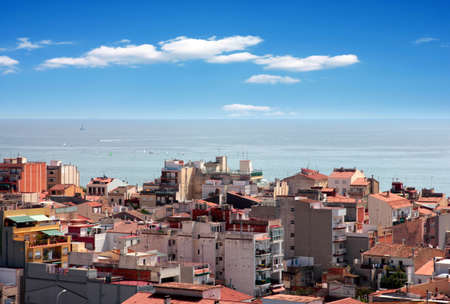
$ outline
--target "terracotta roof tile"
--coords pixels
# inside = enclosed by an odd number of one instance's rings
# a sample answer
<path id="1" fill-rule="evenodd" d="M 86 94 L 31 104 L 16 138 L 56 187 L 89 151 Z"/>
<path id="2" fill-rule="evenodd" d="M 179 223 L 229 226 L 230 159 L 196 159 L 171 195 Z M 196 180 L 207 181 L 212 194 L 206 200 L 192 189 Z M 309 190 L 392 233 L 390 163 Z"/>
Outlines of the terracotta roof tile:
<path id="1" fill-rule="evenodd" d="M 366 186 L 370 183 L 369 182 L 366 178 L 362 177 L 364 178 L 358 178 L 354 180 L 351 184 L 351 186 Z"/>
<path id="2" fill-rule="evenodd" d="M 327 304 L 363 304 L 363 302 L 357 300 L 352 298 L 343 298 L 345 299 L 336 300 L 338 301 L 327 302 Z"/>
<path id="3" fill-rule="evenodd" d="M 394 209 L 402 208 L 407 207 L 412 207 L 412 205 L 410 201 L 398 195 L 391 193 L 387 192 L 383 192 L 385 193 L 372 194 L 368 197 L 372 197 L 383 201 L 387 203 Z"/>
<path id="4" fill-rule="evenodd" d="M 430 260 L 421 267 L 415 272 L 415 275 L 425 275 L 430 276 L 433 274 L 434 270 L 434 261 L 432 260 Z"/>

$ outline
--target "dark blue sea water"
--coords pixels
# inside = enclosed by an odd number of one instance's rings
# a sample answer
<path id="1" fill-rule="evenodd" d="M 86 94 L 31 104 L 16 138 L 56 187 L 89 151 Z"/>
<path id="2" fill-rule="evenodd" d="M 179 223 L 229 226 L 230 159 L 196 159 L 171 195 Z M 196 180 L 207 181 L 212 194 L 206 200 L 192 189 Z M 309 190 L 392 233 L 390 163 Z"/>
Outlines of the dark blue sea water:
<path id="1" fill-rule="evenodd" d="M 446 120 L 156 120 L 152 121 L 102 120 L 0 120 L 0 157 L 11 157 L 21 154 L 30 160 L 49 161 L 54 159 L 77 165 L 81 172 L 82 183 L 86 184 L 91 177 L 105 174 L 124 179 L 133 184 L 151 180 L 159 176 L 164 159 L 175 158 L 190 160 L 213 160 L 216 155 L 228 155 L 230 167 L 238 168 L 239 159 L 246 158 L 253 160 L 254 167 L 263 169 L 265 177 L 270 180 L 294 174 L 300 167 L 308 167 L 329 174 L 334 167 L 357 167 L 364 170 L 367 176 L 373 175 L 380 180 L 382 189 L 387 189 L 395 177 L 407 184 L 418 188 L 434 186 L 437 191 L 450 193 L 450 121 Z M 86 128 L 80 132 L 81 123 Z"/>

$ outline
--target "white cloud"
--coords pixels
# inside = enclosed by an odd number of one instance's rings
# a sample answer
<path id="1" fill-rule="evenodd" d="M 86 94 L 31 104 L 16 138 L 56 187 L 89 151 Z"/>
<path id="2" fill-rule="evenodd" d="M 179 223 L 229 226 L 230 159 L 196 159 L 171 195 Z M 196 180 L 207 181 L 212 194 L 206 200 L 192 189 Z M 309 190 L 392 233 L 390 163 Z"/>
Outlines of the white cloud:
<path id="1" fill-rule="evenodd" d="M 438 38 L 428 37 L 422 37 L 417 39 L 412 43 L 416 44 L 420 44 L 427 43 L 435 41 L 436 41 L 440 40 Z"/>
<path id="2" fill-rule="evenodd" d="M 16 67 L 19 63 L 20 62 L 7 56 L 0 56 L 0 71 L 2 71 L 2 74 L 9 74 L 17 72 L 17 71 Z"/>
<path id="3" fill-rule="evenodd" d="M 225 105 L 221 108 L 225 111 L 230 112 L 268 112 L 272 110 L 271 107 L 267 106 L 259 106 L 243 104 L 228 104 L 230 105 Z"/>
<path id="4" fill-rule="evenodd" d="M 147 44 L 137 46 L 131 45 L 124 47 L 112 47 L 102 46 L 91 51 L 80 57 L 60 57 L 47 60 L 37 68 L 39 69 L 68 67 L 70 66 L 79 67 L 104 67 L 112 64 L 123 65 L 128 65 L 150 63 L 166 60 L 163 53 L 157 50 L 153 45 Z"/>
<path id="5" fill-rule="evenodd" d="M 123 39 L 116 42 L 117 43 L 129 44 L 131 41 L 128 39 Z"/>
<path id="6" fill-rule="evenodd" d="M 0 56 L 0 66 L 7 67 L 13 66 L 18 64 L 19 63 L 18 61 L 7 56 Z"/>
<path id="7" fill-rule="evenodd" d="M 44 46 L 53 45 L 61 45 L 74 44 L 71 42 L 67 41 L 63 41 L 57 42 L 59 41 L 46 40 L 42 40 L 34 43 L 30 41 L 31 40 L 27 37 L 23 37 L 21 38 L 17 38 L 17 40 L 18 40 L 16 49 L 22 49 L 31 50 L 44 47 Z"/>
<path id="8" fill-rule="evenodd" d="M 239 62 L 243 62 L 253 60 L 258 58 L 260 57 L 247 52 L 239 52 L 241 53 L 236 53 L 228 55 L 220 55 L 209 58 L 211 59 L 206 60 L 211 63 L 226 63 Z"/>
<path id="9" fill-rule="evenodd" d="M 24 38 L 17 38 L 18 42 L 17 47 L 17 49 L 25 49 L 30 50 L 40 48 L 43 46 L 37 43 L 33 43 L 26 37 L 22 37 Z"/>
<path id="10" fill-rule="evenodd" d="M 267 106 L 261 106 L 246 104 L 229 104 L 223 106 L 222 109 L 223 111 L 227 112 L 229 117 L 287 117 L 296 115 L 296 112 L 285 112 L 273 107 Z"/>
<path id="11" fill-rule="evenodd" d="M 249 36 L 233 36 L 217 40 L 214 36 L 207 40 L 179 37 L 172 40 L 164 41 L 159 43 L 160 49 L 151 44 L 133 45 L 128 45 L 124 47 L 115 47 L 101 46 L 90 51 L 83 56 L 79 57 L 60 57 L 47 60 L 38 67 L 38 69 L 54 68 L 58 68 L 70 66 L 81 67 L 101 67 L 115 64 L 120 65 L 127 65 L 146 64 L 158 62 L 176 62 L 193 59 L 203 59 L 207 60 L 225 52 L 241 50 L 262 41 L 259 37 Z M 248 53 L 243 55 L 237 55 L 231 58 L 217 60 L 228 61 L 226 60 L 243 61 L 242 57 L 249 57 Z"/>
<path id="12" fill-rule="evenodd" d="M 300 79 L 294 78 L 287 76 L 283 76 L 264 74 L 260 74 L 258 75 L 254 75 L 249 78 L 245 81 L 246 83 L 265 84 L 276 84 L 278 83 L 291 84 L 300 82 Z"/>
<path id="13" fill-rule="evenodd" d="M 207 39 L 198 39 L 181 36 L 174 39 L 159 42 L 156 46 L 151 44 L 116 46 L 101 46 L 90 51 L 79 57 L 59 57 L 46 60 L 36 68 L 40 70 L 52 68 L 73 67 L 103 67 L 113 65 L 130 65 L 149 64 L 159 62 L 168 62 L 180 64 L 189 60 L 203 60 L 210 63 L 219 63 L 223 64 L 235 62 L 244 62 L 249 61 L 262 66 L 266 69 L 275 69 L 299 72 L 318 70 L 346 66 L 359 62 L 358 57 L 352 54 L 333 56 L 313 56 L 302 58 L 290 56 L 275 56 L 271 55 L 259 56 L 246 51 L 249 47 L 257 45 L 263 41 L 259 36 L 232 36 L 218 39 L 214 36 Z M 281 79 L 268 81 L 284 83 L 298 82 L 296 78 L 284 77 Z M 120 42 L 129 43 L 128 39 L 124 39 Z"/>
<path id="14" fill-rule="evenodd" d="M 196 39 L 182 36 L 171 40 L 160 42 L 161 50 L 168 54 L 176 60 L 185 59 L 207 59 L 220 54 L 228 52 L 245 50 L 247 48 L 258 44 L 263 41 L 260 37 L 254 36 L 233 36 L 220 39 L 216 39 L 216 37 L 211 37 L 208 39 Z"/>
<path id="15" fill-rule="evenodd" d="M 318 70 L 341 67 L 354 64 L 359 62 L 358 57 L 352 54 L 348 54 L 346 55 L 340 55 L 332 57 L 328 56 L 310 56 L 305 58 L 301 58 L 295 57 L 289 55 L 285 56 L 272 56 L 270 55 L 259 58 L 255 60 L 256 64 L 264 65 L 266 69 L 273 69 L 293 71 L 297 72 L 301 72 Z"/>

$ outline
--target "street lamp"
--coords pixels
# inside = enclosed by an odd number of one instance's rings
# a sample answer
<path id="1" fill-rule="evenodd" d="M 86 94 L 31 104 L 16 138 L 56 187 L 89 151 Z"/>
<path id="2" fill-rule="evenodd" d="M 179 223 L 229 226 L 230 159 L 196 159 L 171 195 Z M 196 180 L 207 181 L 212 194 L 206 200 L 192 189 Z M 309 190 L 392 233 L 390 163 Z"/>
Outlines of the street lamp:
<path id="1" fill-rule="evenodd" d="M 63 294 L 67 292 L 67 291 L 68 290 L 64 289 L 62 290 L 57 294 L 56 299 L 56 304 L 60 304 L 60 298 Z"/>

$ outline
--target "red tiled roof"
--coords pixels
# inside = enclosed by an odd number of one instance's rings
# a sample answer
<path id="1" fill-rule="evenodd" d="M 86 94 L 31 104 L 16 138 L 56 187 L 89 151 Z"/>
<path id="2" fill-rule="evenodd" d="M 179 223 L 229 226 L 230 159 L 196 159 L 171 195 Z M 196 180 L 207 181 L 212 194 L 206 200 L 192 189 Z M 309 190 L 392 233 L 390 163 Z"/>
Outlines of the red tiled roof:
<path id="1" fill-rule="evenodd" d="M 222 286 L 221 289 L 221 300 L 228 301 L 236 301 L 238 302 L 247 301 L 253 298 L 253 297 L 246 294 L 232 289 L 227 287 Z"/>
<path id="2" fill-rule="evenodd" d="M 100 207 L 104 206 L 102 204 L 98 202 L 90 201 L 91 202 L 86 202 L 80 205 L 87 205 L 91 207 Z"/>
<path id="3" fill-rule="evenodd" d="M 329 176 L 329 178 L 351 178 L 355 173 L 355 171 L 347 171 L 341 172 L 337 171 L 333 171 Z"/>
<path id="4" fill-rule="evenodd" d="M 415 275 L 426 275 L 430 276 L 433 274 L 434 270 L 434 261 L 432 260 L 430 260 L 421 267 L 415 272 Z"/>
<path id="5" fill-rule="evenodd" d="M 51 191 L 62 191 L 74 185 L 68 184 L 57 184 L 55 185 L 48 190 Z"/>
<path id="6" fill-rule="evenodd" d="M 335 195 L 337 196 L 327 196 L 327 202 L 332 203 L 356 203 L 356 199 L 340 195 Z"/>
<path id="7" fill-rule="evenodd" d="M 412 247 L 401 244 L 395 244 L 379 243 L 367 251 L 363 253 L 363 255 L 382 256 L 387 256 L 405 258 L 411 258 L 412 256 Z"/>
<path id="8" fill-rule="evenodd" d="M 303 296 L 284 294 L 278 294 L 274 295 L 263 297 L 263 299 L 275 300 L 288 301 L 293 302 L 306 303 L 314 301 L 320 300 L 323 298 L 308 296 Z"/>
<path id="9" fill-rule="evenodd" d="M 358 178 L 354 180 L 351 184 L 351 186 L 367 186 L 369 183 L 367 179 L 365 178 Z"/>
<path id="10" fill-rule="evenodd" d="M 429 208 L 419 207 L 419 214 L 421 215 L 425 215 L 423 216 L 428 215 L 434 216 L 437 214 L 431 210 L 427 209 Z"/>
<path id="11" fill-rule="evenodd" d="M 363 304 L 363 302 L 357 300 L 352 298 L 346 298 L 339 300 L 326 303 L 328 304 Z"/>
<path id="12" fill-rule="evenodd" d="M 402 208 L 407 207 L 412 207 L 412 205 L 409 200 L 406 199 L 398 195 L 391 193 L 387 192 L 383 192 L 385 193 L 372 194 L 368 197 L 372 197 L 383 201 L 387 203 L 394 209 Z"/>

